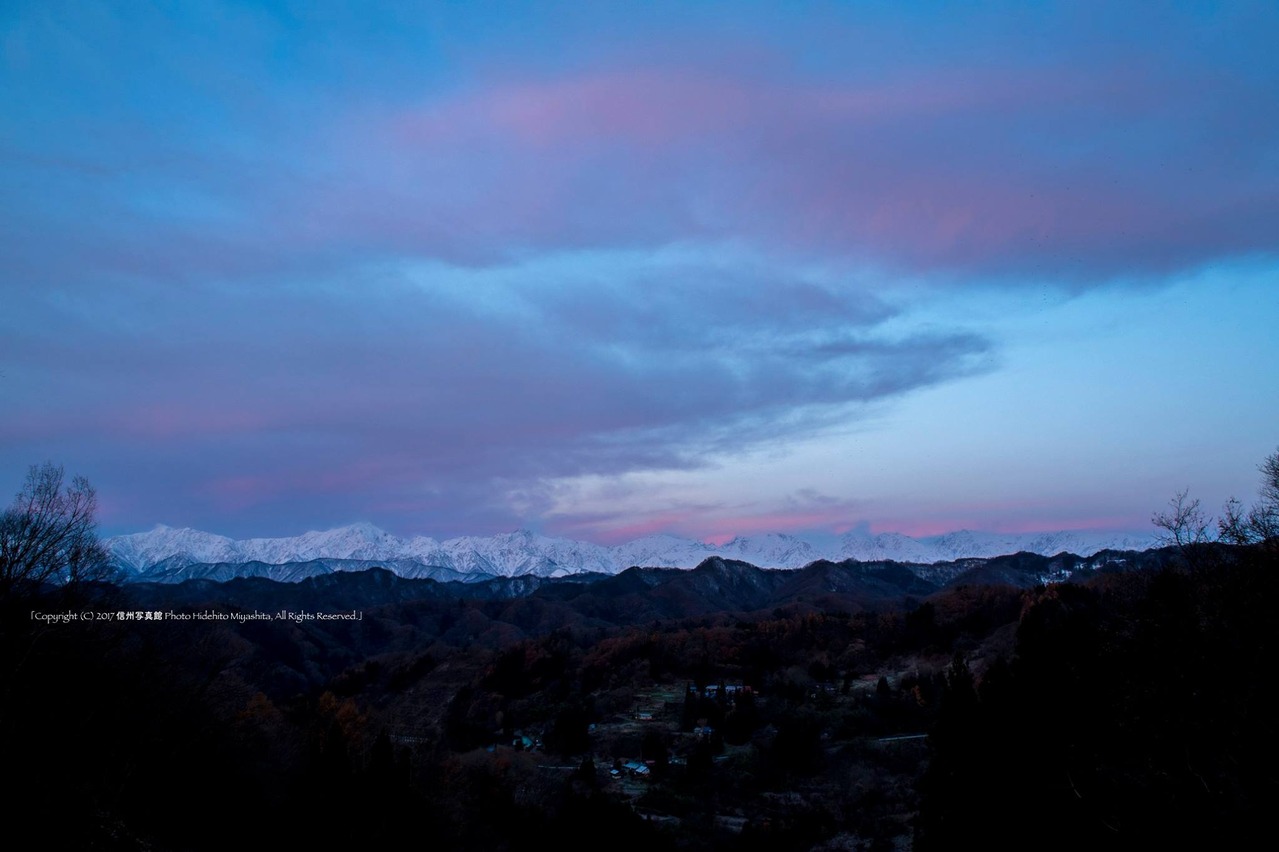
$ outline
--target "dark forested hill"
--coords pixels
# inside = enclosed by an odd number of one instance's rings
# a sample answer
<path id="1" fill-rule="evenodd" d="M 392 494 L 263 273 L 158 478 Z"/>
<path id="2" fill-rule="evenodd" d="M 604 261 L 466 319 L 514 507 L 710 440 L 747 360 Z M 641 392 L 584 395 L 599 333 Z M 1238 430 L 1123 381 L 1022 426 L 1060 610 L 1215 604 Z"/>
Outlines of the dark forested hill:
<path id="1" fill-rule="evenodd" d="M 1271 624 L 1278 576 L 1273 548 L 1211 546 L 1087 557 L 1019 555 L 924 567 L 888 562 L 821 562 L 786 572 L 713 557 L 693 570 L 634 568 L 619 574 L 441 583 L 374 570 L 322 574 L 289 584 L 259 578 L 53 589 L 6 602 L 0 626 L 0 759 L 24 773 L 7 818 L 28 837 L 49 831 L 64 848 L 213 850 L 250 834 L 263 843 L 372 845 L 427 831 L 438 849 L 531 849 L 548 837 L 564 847 L 723 849 L 1108 847 L 1241 845 L 1245 831 L 1258 827 L 1275 793 L 1276 726 L 1263 695 L 1274 648 Z"/>
<path id="2" fill-rule="evenodd" d="M 217 606 L 266 611 L 313 609 L 349 610 L 410 601 L 495 601 L 529 597 L 565 606 L 590 623 L 629 624 L 658 619 L 676 619 L 718 612 L 751 612 L 798 604 L 854 611 L 900 604 L 907 599 L 921 599 L 942 589 L 968 585 L 1005 585 L 1022 588 L 1107 572 L 1148 569 L 1162 565 L 1172 558 L 1173 549 L 1142 552 L 1103 551 L 1088 558 L 1065 554 L 1050 557 L 1029 553 L 924 566 L 897 562 L 819 561 L 797 570 L 765 570 L 740 561 L 711 557 L 694 569 L 632 568 L 616 575 L 578 574 L 556 579 L 531 576 L 499 577 L 469 582 L 406 578 L 379 568 L 319 574 L 293 582 L 241 577 L 223 582 L 202 579 L 173 583 L 131 583 L 122 591 L 142 608 Z"/>

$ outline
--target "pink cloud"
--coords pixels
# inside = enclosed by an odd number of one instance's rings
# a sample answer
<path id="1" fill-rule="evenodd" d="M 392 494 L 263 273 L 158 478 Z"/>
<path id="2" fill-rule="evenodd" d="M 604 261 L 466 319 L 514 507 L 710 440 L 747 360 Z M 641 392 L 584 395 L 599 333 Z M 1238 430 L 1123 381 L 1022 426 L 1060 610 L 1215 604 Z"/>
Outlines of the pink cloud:
<path id="1" fill-rule="evenodd" d="M 429 147 L 483 138 L 539 146 L 590 146 L 606 140 L 636 147 L 662 147 L 719 134 L 763 134 L 773 138 L 805 133 L 822 124 L 869 123 L 989 108 L 1014 109 L 1049 98 L 1059 101 L 1077 96 L 1083 87 L 1078 78 L 1051 74 L 1010 76 L 971 71 L 863 84 L 809 84 L 778 82 L 747 75 L 729 76 L 698 70 L 646 68 L 637 70 L 592 72 L 575 77 L 532 82 L 515 81 L 435 104 L 405 110 L 389 119 L 390 135 L 409 147 Z"/>
<path id="2" fill-rule="evenodd" d="M 463 253 L 516 246 L 572 246 L 736 237 L 824 252 L 850 253 L 908 266 L 1061 269 L 1168 262 L 1231 237 L 1230 229 L 1184 218 L 1165 169 L 1197 163 L 1198 152 L 1185 147 L 1162 154 L 1172 161 L 1161 166 L 1144 152 L 1164 144 L 1155 134 L 1168 131 L 1167 80 L 1160 82 L 1122 68 L 1073 73 L 1050 69 L 1010 74 L 945 67 L 910 79 L 818 83 L 691 70 L 648 69 L 591 72 L 552 80 L 508 82 L 350 122 L 337 138 L 339 155 L 356 160 L 364 177 L 318 203 L 308 199 L 307 219 L 349 235 L 352 224 L 373 237 L 412 247 Z M 1194 205 L 1212 216 L 1230 218 L 1233 207 Z M 1220 194 L 1224 188 L 1214 185 L 1193 191 Z"/>

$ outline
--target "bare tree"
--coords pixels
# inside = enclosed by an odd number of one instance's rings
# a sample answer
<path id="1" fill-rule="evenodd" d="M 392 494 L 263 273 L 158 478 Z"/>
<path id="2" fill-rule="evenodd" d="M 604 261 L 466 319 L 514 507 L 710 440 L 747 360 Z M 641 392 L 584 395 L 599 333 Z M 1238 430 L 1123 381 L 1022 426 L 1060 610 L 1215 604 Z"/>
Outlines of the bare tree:
<path id="1" fill-rule="evenodd" d="M 1279 538 L 1279 450 L 1275 451 L 1259 467 L 1263 477 L 1263 483 L 1260 492 L 1260 501 L 1251 514 L 1253 526 L 1261 540 L 1273 543 Z"/>
<path id="2" fill-rule="evenodd" d="M 1188 498 L 1188 489 L 1176 494 L 1169 502 L 1169 511 L 1155 513 L 1152 517 L 1152 523 L 1165 531 L 1161 536 L 1167 543 L 1171 543 L 1183 548 L 1208 541 L 1208 522 L 1201 509 L 1200 501 L 1196 498 Z"/>
<path id="3" fill-rule="evenodd" d="M 1246 511 L 1241 502 L 1233 498 L 1228 501 L 1218 522 L 1219 540 L 1241 545 L 1272 542 L 1279 538 L 1279 449 L 1264 460 L 1259 469 L 1263 476 L 1259 502 Z"/>
<path id="4" fill-rule="evenodd" d="M 1215 520 L 1216 537 L 1209 536 L 1210 520 L 1202 513 L 1199 499 L 1190 499 L 1185 489 L 1170 500 L 1168 511 L 1155 513 L 1152 517 L 1153 524 L 1165 531 L 1161 537 L 1168 543 L 1176 544 L 1184 550 L 1189 546 L 1215 541 L 1237 545 L 1249 545 L 1263 543 L 1273 546 L 1279 539 L 1279 449 L 1266 458 L 1259 467 L 1263 480 L 1260 490 L 1260 501 L 1246 509 L 1242 502 L 1233 497 L 1225 503 L 1220 517 Z"/>
<path id="5" fill-rule="evenodd" d="M 1273 510 L 1279 509 L 1279 450 L 1275 451 L 1259 467 L 1263 477 L 1263 484 L 1260 490 L 1261 499 L 1263 504 Z"/>
<path id="6" fill-rule="evenodd" d="M 84 477 L 77 476 L 65 487 L 63 467 L 48 462 L 30 467 L 25 481 L 11 505 L 0 517 L 0 600 L 35 589 L 44 584 L 64 585 L 109 575 L 110 557 L 96 536 L 96 493 Z"/>

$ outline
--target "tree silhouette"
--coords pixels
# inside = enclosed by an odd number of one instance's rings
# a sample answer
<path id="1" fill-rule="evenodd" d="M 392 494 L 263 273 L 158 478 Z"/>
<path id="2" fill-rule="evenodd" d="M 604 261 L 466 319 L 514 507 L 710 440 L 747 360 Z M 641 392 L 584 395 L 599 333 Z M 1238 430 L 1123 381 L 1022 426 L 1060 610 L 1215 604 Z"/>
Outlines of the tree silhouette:
<path id="1" fill-rule="evenodd" d="M 70 584 L 85 580 L 103 579 L 110 575 L 109 557 L 96 535 L 96 493 L 84 477 L 77 476 L 65 487 L 63 467 L 48 462 L 30 467 L 25 481 L 11 505 L 0 517 L 0 602 L 33 592 L 46 584 Z"/>
<path id="2" fill-rule="evenodd" d="M 1223 507 L 1222 515 L 1213 522 L 1202 510 L 1199 499 L 1190 498 L 1186 490 L 1181 491 L 1170 500 L 1168 510 L 1152 515 L 1154 525 L 1164 530 L 1163 540 L 1178 546 L 1185 555 L 1191 555 L 1204 544 L 1214 540 L 1209 531 L 1212 526 L 1216 528 L 1215 541 L 1235 545 L 1268 544 L 1272 546 L 1279 537 L 1279 449 L 1265 458 L 1258 468 L 1262 475 L 1262 484 L 1259 491 L 1260 500 L 1249 508 L 1245 508 L 1242 502 L 1232 497 Z"/>

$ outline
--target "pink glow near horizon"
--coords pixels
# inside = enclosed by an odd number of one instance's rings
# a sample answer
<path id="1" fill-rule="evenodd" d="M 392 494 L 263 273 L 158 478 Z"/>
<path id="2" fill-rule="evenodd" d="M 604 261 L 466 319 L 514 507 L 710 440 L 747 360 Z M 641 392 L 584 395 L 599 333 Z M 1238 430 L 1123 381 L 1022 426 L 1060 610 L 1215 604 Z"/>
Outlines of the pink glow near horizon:
<path id="1" fill-rule="evenodd" d="M 614 519 L 599 521 L 562 519 L 552 526 L 556 535 L 583 537 L 605 544 L 618 544 L 655 534 L 671 534 L 721 546 L 739 536 L 778 533 L 803 534 L 819 532 L 842 535 L 858 527 L 860 523 L 850 520 L 867 509 L 842 504 L 823 509 L 797 510 L 726 516 L 717 510 L 699 509 L 654 514 L 642 520 L 618 524 Z M 878 520 L 865 524 L 870 534 L 895 533 L 920 538 L 966 529 L 997 534 L 1033 534 L 1060 530 L 1134 532 L 1150 528 L 1149 516 L 1099 515 L 1078 515 L 1070 506 L 1062 506 L 1060 515 L 1041 509 L 1032 518 L 991 521 L 1005 516 L 997 507 L 987 507 L 985 512 L 934 514 L 931 519 Z"/>
<path id="2" fill-rule="evenodd" d="M 1029 517 L 1018 517 L 1020 506 L 1015 503 L 986 505 L 942 512 L 930 509 L 924 518 L 906 515 L 897 520 L 887 519 L 859 522 L 854 519 L 869 512 L 873 507 L 840 502 L 830 506 L 725 516 L 721 510 L 693 508 L 682 512 L 664 512 L 649 516 L 640 521 L 617 525 L 611 520 L 599 523 L 563 521 L 555 525 L 559 534 L 584 536 L 608 544 L 617 544 L 654 534 L 667 533 L 720 546 L 739 536 L 778 533 L 804 534 L 820 532 L 841 535 L 863 525 L 871 534 L 894 533 L 920 538 L 952 532 L 962 529 L 1000 534 L 1031 534 L 1068 530 L 1102 532 L 1138 532 L 1151 528 L 1150 515 L 1082 514 L 1069 503 L 1053 509 L 1041 506 Z"/>
<path id="3" fill-rule="evenodd" d="M 962 529 L 1001 534 L 1032 534 L 1062 530 L 1132 532 L 1151 528 L 1150 515 L 1139 517 L 1123 515 L 1093 516 L 1056 516 L 1046 513 L 1035 518 L 1015 521 L 991 520 L 992 516 L 956 514 L 943 518 L 924 521 L 880 522 L 869 525 L 873 533 L 894 532 L 916 538 L 940 535 Z"/>
<path id="4" fill-rule="evenodd" d="M 668 512 L 646 517 L 641 520 L 619 522 L 615 519 L 601 520 L 584 520 L 562 519 L 550 525 L 557 535 L 581 537 L 607 545 L 621 544 L 651 535 L 663 534 L 682 535 L 682 531 L 690 516 L 682 512 Z"/>

